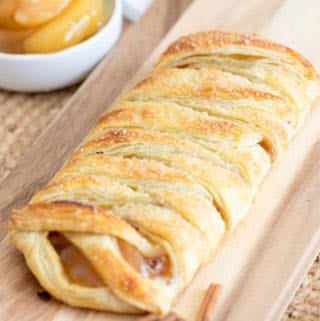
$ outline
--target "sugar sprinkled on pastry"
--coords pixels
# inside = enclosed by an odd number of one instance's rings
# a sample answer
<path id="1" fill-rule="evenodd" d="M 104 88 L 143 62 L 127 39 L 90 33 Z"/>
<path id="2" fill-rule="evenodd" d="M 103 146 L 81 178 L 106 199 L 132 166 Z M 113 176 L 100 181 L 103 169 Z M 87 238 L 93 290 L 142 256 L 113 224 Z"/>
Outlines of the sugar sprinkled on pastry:
<path id="1" fill-rule="evenodd" d="M 25 256 L 27 264 L 44 288 L 57 299 L 74 306 L 124 313 L 167 312 L 191 281 L 199 267 L 210 259 L 224 234 L 233 230 L 248 212 L 260 184 L 274 161 L 278 160 L 320 94 L 320 83 L 318 75 L 308 61 L 292 50 L 256 35 L 213 31 L 183 37 L 172 44 L 162 56 L 150 76 L 125 95 L 121 101 L 102 117 L 81 147 L 75 151 L 68 162 L 43 189 L 37 192 L 26 206 L 13 210 L 9 226 L 10 238 Z"/>

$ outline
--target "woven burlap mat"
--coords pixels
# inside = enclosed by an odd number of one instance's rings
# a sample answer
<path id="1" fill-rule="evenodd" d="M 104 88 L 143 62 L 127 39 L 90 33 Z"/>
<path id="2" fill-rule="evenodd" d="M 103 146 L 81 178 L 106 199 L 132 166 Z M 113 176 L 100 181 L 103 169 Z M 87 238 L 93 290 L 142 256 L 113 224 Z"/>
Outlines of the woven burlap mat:
<path id="1" fill-rule="evenodd" d="M 75 87 L 65 90 L 47 94 L 41 94 L 31 95 L 11 93 L 0 90 L 0 175 L 1 179 L 7 176 L 19 161 L 21 157 L 27 150 L 41 132 L 62 108 L 77 88 Z M 311 321 L 320 320 L 320 259 L 318 256 L 312 267 L 283 317 L 282 321 L 296 320 Z"/>

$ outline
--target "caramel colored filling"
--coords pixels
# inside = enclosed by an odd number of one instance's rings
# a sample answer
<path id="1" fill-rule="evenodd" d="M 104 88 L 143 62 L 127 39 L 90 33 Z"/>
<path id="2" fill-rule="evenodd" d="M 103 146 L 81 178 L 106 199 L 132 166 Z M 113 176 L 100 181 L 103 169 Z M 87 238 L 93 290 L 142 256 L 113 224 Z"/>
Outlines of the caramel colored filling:
<path id="1" fill-rule="evenodd" d="M 66 238 L 62 235 L 56 232 L 50 232 L 48 238 L 52 244 L 59 256 L 62 264 L 67 275 L 70 281 L 86 287 L 103 287 L 104 284 L 100 277 L 96 272 L 89 260 L 84 256 L 82 252 L 78 249 Z"/>
<path id="2" fill-rule="evenodd" d="M 119 238 L 118 243 L 121 252 L 124 258 L 135 270 L 143 275 L 151 278 L 156 277 L 165 277 L 165 278 L 169 277 L 171 272 L 170 269 L 170 263 L 167 255 L 164 254 L 152 257 L 147 257 L 143 256 L 139 250 L 135 247 L 127 242 L 120 239 Z"/>
<path id="3" fill-rule="evenodd" d="M 103 282 L 88 259 L 84 256 L 82 252 L 78 249 L 66 238 L 58 232 L 50 232 L 48 238 L 59 256 L 64 269 L 67 276 L 70 281 L 77 284 L 88 287 L 103 287 L 104 283 Z M 166 254 L 150 257 L 143 256 L 137 248 L 125 241 L 119 239 L 118 242 L 119 248 L 124 259 L 138 272 L 144 276 L 152 278 L 159 277 L 169 278 L 171 273 L 169 260 Z"/>
<path id="4" fill-rule="evenodd" d="M 56 52 L 75 45 L 85 40 L 90 37 L 101 29 L 113 12 L 114 1 L 98 0 L 0 0 L 0 51 L 11 53 L 22 53 L 31 54 Z"/>

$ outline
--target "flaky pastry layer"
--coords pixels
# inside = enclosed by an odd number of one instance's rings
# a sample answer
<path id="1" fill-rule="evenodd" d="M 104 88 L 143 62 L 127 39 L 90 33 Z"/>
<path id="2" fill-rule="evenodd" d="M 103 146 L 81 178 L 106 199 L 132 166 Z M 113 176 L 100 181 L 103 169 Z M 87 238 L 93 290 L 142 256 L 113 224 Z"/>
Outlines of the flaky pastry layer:
<path id="1" fill-rule="evenodd" d="M 212 31 L 182 37 L 170 46 L 160 59 L 150 76 L 125 95 L 122 100 L 101 118 L 82 146 L 75 151 L 67 163 L 46 186 L 35 194 L 29 204 L 12 212 L 9 229 L 12 241 L 23 254 L 29 267 L 44 288 L 58 299 L 71 305 L 120 313 L 167 312 L 178 297 L 191 281 L 199 267 L 210 259 L 224 234 L 233 231 L 249 210 L 259 186 L 274 161 L 278 160 L 299 128 L 320 93 L 320 82 L 317 73 L 308 61 L 293 50 L 253 34 L 244 34 L 216 31 Z"/>

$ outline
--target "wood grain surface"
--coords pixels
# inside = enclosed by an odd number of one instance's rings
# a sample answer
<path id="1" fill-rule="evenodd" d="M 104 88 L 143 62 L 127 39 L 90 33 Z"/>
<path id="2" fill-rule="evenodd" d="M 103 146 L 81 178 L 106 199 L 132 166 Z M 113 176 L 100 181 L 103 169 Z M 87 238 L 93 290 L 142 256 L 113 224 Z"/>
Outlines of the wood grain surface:
<path id="1" fill-rule="evenodd" d="M 320 248 L 320 223 L 319 206 L 320 174 L 317 168 L 320 160 L 320 127 L 318 123 L 320 108 L 315 108 L 307 119 L 306 124 L 291 144 L 283 159 L 275 165 L 261 187 L 254 204 L 248 216 L 234 234 L 225 239 L 213 261 L 202 268 L 189 288 L 182 296 L 175 310 L 189 321 L 194 320 L 208 282 L 222 283 L 224 287 L 223 294 L 217 306 L 215 321 L 237 321 L 278 320 L 282 314 Z M 0 191 L 2 197 L 0 231 L 0 278 L 1 282 L 0 309 L 0 320 L 105 320 L 109 321 L 128 320 L 133 318 L 69 308 L 54 301 L 42 303 L 34 296 L 38 285 L 22 263 L 22 258 L 9 244 L 5 233 L 8 214 L 11 208 L 27 202 L 34 190 L 45 184 L 66 159 L 74 147 L 78 145 L 101 113 L 107 108 L 117 95 L 118 91 L 136 70 L 131 64 L 129 58 L 144 41 L 147 33 L 156 25 L 156 14 L 144 26 L 144 34 L 139 28 L 128 30 L 125 39 L 89 78 L 63 111 L 39 139 L 14 172 L 2 184 Z M 145 76 L 161 52 L 169 43 L 180 35 L 200 30 L 219 29 L 256 32 L 297 49 L 320 68 L 320 45 L 318 41 L 320 32 L 320 3 L 316 0 L 248 0 L 244 1 L 232 0 L 221 1 L 211 0 L 198 0 L 193 2 L 184 15 L 159 45 L 136 75 L 125 88 L 129 87 Z M 148 41 L 155 43 L 153 35 Z"/>

